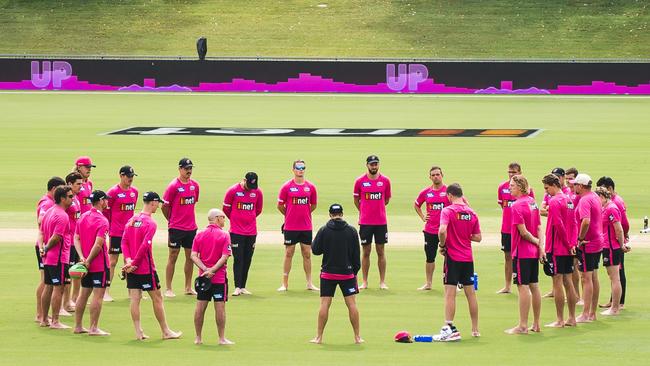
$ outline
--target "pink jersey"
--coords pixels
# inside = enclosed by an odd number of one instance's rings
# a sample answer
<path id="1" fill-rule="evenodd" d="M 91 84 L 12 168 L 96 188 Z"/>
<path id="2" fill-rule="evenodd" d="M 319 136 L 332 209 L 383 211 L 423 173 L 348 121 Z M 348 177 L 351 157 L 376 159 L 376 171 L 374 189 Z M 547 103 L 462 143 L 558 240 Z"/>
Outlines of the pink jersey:
<path id="1" fill-rule="evenodd" d="M 70 229 L 71 227 L 69 238 L 66 239 L 71 243 L 72 247 L 74 244 L 73 238 L 77 222 L 81 216 L 81 206 L 79 201 L 77 197 L 75 196 L 71 205 L 66 211 L 69 217 L 70 223 Z"/>
<path id="2" fill-rule="evenodd" d="M 426 214 L 428 215 L 428 219 L 425 224 L 424 228 L 424 232 L 431 234 L 438 234 L 442 210 L 451 204 L 446 194 L 447 186 L 443 185 L 440 189 L 437 190 L 432 187 L 428 187 L 421 191 L 415 201 L 415 205 L 420 207 L 426 202 Z"/>
<path id="3" fill-rule="evenodd" d="M 539 209 L 533 197 L 529 196 L 522 196 L 517 199 L 511 207 L 511 221 L 512 249 L 511 254 L 513 258 L 525 259 L 528 258 L 539 258 L 539 252 L 538 248 L 535 244 L 524 239 L 519 232 L 517 225 L 524 224 L 527 230 L 536 238 L 538 237 L 538 230 L 541 223 Z"/>
<path id="4" fill-rule="evenodd" d="M 60 236 L 63 238 L 56 245 L 50 248 L 43 259 L 43 264 L 48 265 L 69 264 L 70 248 L 71 242 L 65 239 L 71 236 L 70 220 L 68 215 L 62 207 L 58 205 L 54 205 L 44 214 L 41 226 L 43 234 L 44 244 L 46 245 L 55 234 Z"/>
<path id="5" fill-rule="evenodd" d="M 380 174 L 376 179 L 369 179 L 366 173 L 355 180 L 353 196 L 359 198 L 360 207 L 359 225 L 387 225 L 386 208 L 386 201 L 391 198 L 391 186 L 389 178 Z"/>
<path id="6" fill-rule="evenodd" d="M 40 220 L 48 209 L 55 205 L 55 202 L 53 198 L 48 195 L 50 194 L 45 194 L 39 201 L 37 205 L 37 209 L 36 211 L 37 217 L 37 221 Z"/>
<path id="7" fill-rule="evenodd" d="M 551 196 L 547 193 L 545 193 L 543 197 L 543 206 L 546 207 L 549 205 L 549 200 L 550 202 Z M 569 195 L 571 192 L 570 188 L 566 186 L 565 186 L 561 188 L 562 193 L 566 194 L 564 195 Z"/>
<path id="8" fill-rule="evenodd" d="M 77 195 L 77 199 L 79 200 L 81 214 L 82 214 L 88 211 L 92 208 L 92 204 L 90 200 L 90 196 L 93 190 L 93 182 L 89 179 L 83 183 L 79 192 Z"/>
<path id="9" fill-rule="evenodd" d="M 157 226 L 156 222 L 152 219 L 150 214 L 143 212 L 134 216 L 127 222 L 123 236 L 121 246 L 125 260 L 130 258 L 133 265 L 137 267 L 133 274 L 152 274 L 155 270 L 155 266 L 152 249 L 153 238 L 156 232 Z"/>
<path id="10" fill-rule="evenodd" d="M 447 225 L 447 234 L 445 244 L 447 250 L 447 254 L 452 260 L 460 262 L 472 262 L 473 258 L 471 244 L 471 239 L 472 234 L 481 234 L 480 227 L 478 218 L 476 214 L 470 207 L 463 204 L 452 204 L 441 211 L 440 218 L 440 225 Z"/>
<path id="11" fill-rule="evenodd" d="M 101 250 L 98 254 L 89 264 L 88 272 L 103 272 L 109 269 L 109 260 L 106 242 L 109 226 L 108 219 L 94 207 L 91 210 L 83 214 L 76 224 L 76 235 L 79 236 L 83 257 L 87 258 L 95 244 L 96 239 L 101 238 L 105 240 Z"/>
<path id="12" fill-rule="evenodd" d="M 615 230 L 614 225 L 617 222 L 621 222 L 621 214 L 617 206 L 614 202 L 610 202 L 608 205 L 603 208 L 602 215 L 603 248 L 612 250 L 621 248 L 621 243 L 619 243 Z"/>
<path id="13" fill-rule="evenodd" d="M 612 201 L 617 207 L 621 215 L 621 223 L 623 230 L 625 236 L 627 237 L 629 232 L 630 227 L 629 222 L 626 211 L 626 206 L 624 200 L 619 196 L 621 195 L 613 195 L 611 199 Z"/>
<path id="14" fill-rule="evenodd" d="M 235 234 L 244 235 L 256 235 L 257 231 L 256 218 L 261 214 L 263 207 L 263 192 L 259 189 L 245 190 L 239 182 L 228 189 L 225 195 L 223 205 L 223 211 L 230 220 L 230 232 Z"/>
<path id="15" fill-rule="evenodd" d="M 586 218 L 590 220 L 590 222 L 585 238 L 584 238 L 587 242 L 583 250 L 587 253 L 597 253 L 601 251 L 603 246 L 602 239 L 602 229 L 601 220 L 602 208 L 599 197 L 594 192 L 590 192 L 581 196 L 576 211 L 576 215 L 578 223 L 578 232 L 581 225 L 582 220 Z"/>
<path id="16" fill-rule="evenodd" d="M 169 203 L 165 204 L 170 208 L 168 228 L 189 231 L 197 229 L 195 217 L 195 206 L 199 199 L 199 186 L 197 182 L 191 179 L 185 184 L 181 182 L 179 178 L 176 178 L 170 182 L 164 194 L 163 199 Z"/>
<path id="17" fill-rule="evenodd" d="M 107 209 L 103 211 L 103 213 L 109 221 L 109 235 L 113 237 L 122 237 L 125 225 L 131 217 L 133 217 L 139 194 L 137 188 L 132 186 L 125 190 L 121 189 L 118 183 L 106 192 L 109 197 Z"/>
<path id="18" fill-rule="evenodd" d="M 217 263 L 222 256 L 231 256 L 231 246 L 230 237 L 228 233 L 224 231 L 218 226 L 214 224 L 210 224 L 202 231 L 197 234 L 192 245 L 192 251 L 197 252 L 199 257 L 205 266 L 212 267 Z M 220 267 L 211 279 L 211 283 L 222 284 L 226 282 L 226 277 L 227 267 L 225 263 L 222 267 Z M 199 269 L 199 276 L 204 272 Z"/>
<path id="19" fill-rule="evenodd" d="M 280 189 L 278 199 L 279 204 L 284 205 L 286 210 L 285 217 L 284 230 L 297 231 L 311 231 L 313 228 L 312 223 L 311 206 L 317 204 L 317 192 L 315 186 L 310 182 L 305 180 L 303 184 L 296 184 L 292 178 L 284 184 Z"/>
<path id="20" fill-rule="evenodd" d="M 511 195 L 509 187 L 510 181 L 508 180 L 499 185 L 498 190 L 497 200 L 498 204 L 502 207 L 502 218 L 501 233 L 510 234 L 511 232 L 511 207 L 517 199 Z M 530 189 L 530 196 L 534 198 L 535 196 L 532 187 Z"/>
<path id="21" fill-rule="evenodd" d="M 546 230 L 545 253 L 551 253 L 556 256 L 569 256 L 572 245 L 569 240 L 569 222 L 574 220 L 573 203 L 564 193 L 559 193 L 549 199 Z"/>

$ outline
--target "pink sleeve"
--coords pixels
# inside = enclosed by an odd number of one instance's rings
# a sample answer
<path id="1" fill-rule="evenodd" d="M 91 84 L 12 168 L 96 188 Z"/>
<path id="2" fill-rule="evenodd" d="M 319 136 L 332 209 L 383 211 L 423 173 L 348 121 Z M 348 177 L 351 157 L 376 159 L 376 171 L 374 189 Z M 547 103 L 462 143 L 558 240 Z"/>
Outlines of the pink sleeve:
<path id="1" fill-rule="evenodd" d="M 57 234 L 61 236 L 64 236 L 69 226 L 70 222 L 69 218 L 66 216 L 67 217 L 57 215 L 56 220 L 54 224 L 54 227 L 53 234 Z"/>
<path id="2" fill-rule="evenodd" d="M 281 203 L 285 204 L 287 199 L 287 189 L 288 185 L 286 184 L 284 184 L 280 189 L 278 197 L 278 202 Z"/>
<path id="3" fill-rule="evenodd" d="M 317 203 L 317 191 L 315 186 L 313 185 L 311 185 L 311 196 L 310 201 L 312 205 L 318 204 Z"/>
<path id="4" fill-rule="evenodd" d="M 152 223 L 152 224 L 148 225 L 147 230 L 142 240 L 143 240 L 134 258 L 132 258 L 132 264 L 137 267 L 143 259 L 146 253 L 148 253 L 149 249 L 152 245 L 152 241 L 156 231 L 156 225 Z"/>
<path id="5" fill-rule="evenodd" d="M 535 194 L 533 189 L 534 188 L 530 187 L 530 195 L 529 193 L 530 197 L 535 198 Z"/>
<path id="6" fill-rule="evenodd" d="M 103 238 L 105 239 L 109 229 L 108 221 L 103 221 L 99 226 L 96 235 L 97 238 Z M 78 223 L 77 226 L 79 226 Z"/>
<path id="7" fill-rule="evenodd" d="M 201 243 L 203 234 L 203 232 L 199 232 L 194 238 L 191 250 L 193 252 L 200 252 L 201 247 Z"/>
<path id="8" fill-rule="evenodd" d="M 386 177 L 386 182 L 385 199 L 387 200 L 391 198 L 392 197 L 391 190 L 391 184 L 389 179 L 387 178 Z"/>
<path id="9" fill-rule="evenodd" d="M 586 218 L 590 218 L 590 212 L 589 207 L 586 203 L 585 205 L 582 199 L 578 205 L 578 216 L 580 220 L 582 220 Z M 580 204 L 581 203 L 583 203 L 584 204 Z"/>
<path id="10" fill-rule="evenodd" d="M 230 218 L 230 215 L 232 210 L 232 206 L 234 193 L 234 189 L 230 188 L 226 193 L 224 197 L 223 206 L 223 210 L 227 217 Z"/>
<path id="11" fill-rule="evenodd" d="M 77 220 L 76 225 L 75 223 L 74 234 L 78 235 L 80 232 L 80 224 L 82 220 L 80 219 L 81 220 Z"/>
<path id="12" fill-rule="evenodd" d="M 521 210 L 522 206 L 518 205 L 513 205 L 511 209 L 511 219 L 512 224 L 524 224 L 525 222 L 522 211 Z"/>
<path id="13" fill-rule="evenodd" d="M 174 199 L 176 194 L 175 186 L 174 182 L 173 182 L 169 184 L 163 195 L 163 200 L 171 204 L 171 203 Z"/>
<path id="14" fill-rule="evenodd" d="M 361 191 L 361 186 L 360 179 L 357 179 L 354 184 L 353 193 L 353 195 L 357 197 L 360 195 Z"/>
<path id="15" fill-rule="evenodd" d="M 130 250 L 130 245 L 129 243 L 130 233 L 129 233 L 132 220 L 131 218 L 126 225 L 125 228 L 124 232 L 122 236 L 121 244 L 121 248 L 123 253 L 123 257 L 126 259 L 127 258 L 132 258 Z"/>
<path id="16" fill-rule="evenodd" d="M 193 182 L 196 184 L 196 202 L 199 202 L 200 191 L 200 187 L 198 183 L 197 182 Z"/>
<path id="17" fill-rule="evenodd" d="M 498 188 L 497 197 L 497 203 L 500 205 L 502 205 L 503 201 L 502 195 L 502 191 L 501 184 Z"/>
<path id="18" fill-rule="evenodd" d="M 481 234 L 481 230 L 479 221 L 478 216 L 475 215 L 476 221 L 475 219 L 474 225 L 472 229 L 472 234 Z"/>
<path id="19" fill-rule="evenodd" d="M 262 213 L 263 207 L 263 193 L 261 189 L 258 189 L 257 201 L 256 210 L 256 216 L 258 216 Z"/>
<path id="20" fill-rule="evenodd" d="M 419 206 L 420 208 L 425 201 L 426 199 L 426 193 L 427 189 L 425 189 L 421 191 L 415 201 L 415 205 Z"/>
<path id="21" fill-rule="evenodd" d="M 231 254 L 231 246 L 230 237 L 229 235 L 225 235 L 226 245 L 224 245 L 222 251 L 222 255 L 225 255 L 230 256 Z"/>
<path id="22" fill-rule="evenodd" d="M 449 216 L 452 211 L 451 209 L 444 208 L 441 213 L 440 221 L 440 225 L 448 225 L 450 219 Z"/>
<path id="23" fill-rule="evenodd" d="M 608 220 L 613 223 L 622 221 L 621 220 L 621 215 L 619 210 L 617 209 L 613 209 L 613 208 L 608 210 Z"/>

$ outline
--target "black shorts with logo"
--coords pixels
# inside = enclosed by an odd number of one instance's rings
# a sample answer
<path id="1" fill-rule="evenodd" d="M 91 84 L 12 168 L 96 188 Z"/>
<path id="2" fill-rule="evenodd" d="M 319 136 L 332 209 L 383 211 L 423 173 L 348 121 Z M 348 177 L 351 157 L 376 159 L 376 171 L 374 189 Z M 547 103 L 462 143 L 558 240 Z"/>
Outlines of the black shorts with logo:
<path id="1" fill-rule="evenodd" d="M 622 251 L 620 248 L 612 250 L 610 249 L 605 248 L 602 253 L 603 255 L 603 266 L 607 267 L 609 266 L 613 266 L 620 265 L 622 256 Z"/>
<path id="2" fill-rule="evenodd" d="M 365 245 L 372 244 L 374 236 L 374 242 L 377 244 L 386 244 L 388 241 L 388 236 L 387 225 L 360 225 L 359 233 L 360 239 L 360 244 Z"/>
<path id="3" fill-rule="evenodd" d="M 304 244 L 311 245 L 312 241 L 312 236 L 313 234 L 311 230 L 300 231 L 290 230 L 284 230 L 284 245 L 294 245 L 299 243 Z"/>
<path id="4" fill-rule="evenodd" d="M 356 277 L 348 279 L 342 280 L 333 280 L 321 278 L 320 281 L 320 297 L 334 297 L 337 285 L 340 288 L 343 295 L 345 297 L 358 294 L 359 292 L 357 281 Z"/>
<path id="5" fill-rule="evenodd" d="M 547 252 L 547 261 L 552 265 L 554 274 L 569 274 L 573 273 L 574 269 L 574 258 L 572 255 L 560 256 L 555 256 Z"/>
<path id="6" fill-rule="evenodd" d="M 507 233 L 501 233 L 501 250 L 505 252 L 511 252 L 511 234 Z"/>
<path id="7" fill-rule="evenodd" d="M 88 272 L 81 280 L 81 286 L 84 288 L 105 288 L 110 287 L 111 282 L 110 279 L 110 269 L 106 268 L 105 271 L 95 272 Z"/>
<path id="8" fill-rule="evenodd" d="M 193 241 L 196 235 L 197 229 L 188 231 L 170 228 L 168 231 L 168 247 L 178 249 L 182 248 L 191 249 L 193 244 Z"/>
<path id="9" fill-rule="evenodd" d="M 423 231 L 424 237 L 424 249 L 426 257 L 426 263 L 435 263 L 436 255 L 438 250 L 439 240 L 438 234 L 434 234 L 428 233 Z"/>
<path id="10" fill-rule="evenodd" d="M 80 262 L 80 257 L 76 250 L 77 249 L 73 246 L 71 246 L 70 250 L 69 263 L 74 264 Z"/>
<path id="11" fill-rule="evenodd" d="M 474 266 L 474 262 L 466 262 L 454 261 L 448 254 L 445 258 L 443 273 L 443 285 L 452 285 L 454 286 L 459 285 L 468 286 L 473 285 Z"/>
<path id="12" fill-rule="evenodd" d="M 122 252 L 121 244 L 122 240 L 122 237 L 118 237 L 112 236 L 111 235 L 110 240 L 109 254 L 121 254 Z"/>
<path id="13" fill-rule="evenodd" d="M 536 258 L 513 258 L 513 284 L 518 285 L 524 285 L 535 284 L 539 282 L 539 260 Z"/>
<path id="14" fill-rule="evenodd" d="M 70 284 L 71 280 L 68 272 L 69 268 L 69 264 L 63 264 L 59 263 L 58 265 L 44 265 L 44 283 L 47 285 L 58 286 L 68 284 Z"/>
<path id="15" fill-rule="evenodd" d="M 35 246 L 35 250 L 37 259 L 38 269 L 43 271 L 44 267 L 39 247 L 37 246 Z"/>
<path id="16" fill-rule="evenodd" d="M 160 289 L 160 283 L 156 270 L 152 273 L 146 274 L 137 274 L 129 273 L 126 275 L 127 285 L 127 289 L 136 289 L 145 291 L 149 291 L 156 290 Z"/>
<path id="17" fill-rule="evenodd" d="M 226 279 L 225 283 L 212 283 L 210 287 L 207 291 L 197 291 L 197 300 L 201 301 L 228 302 L 228 284 Z"/>
<path id="18" fill-rule="evenodd" d="M 599 268 L 599 264 L 601 252 L 591 253 L 587 253 L 583 251 L 580 251 L 580 256 L 578 256 L 578 270 L 581 272 L 590 272 L 595 270 Z"/>

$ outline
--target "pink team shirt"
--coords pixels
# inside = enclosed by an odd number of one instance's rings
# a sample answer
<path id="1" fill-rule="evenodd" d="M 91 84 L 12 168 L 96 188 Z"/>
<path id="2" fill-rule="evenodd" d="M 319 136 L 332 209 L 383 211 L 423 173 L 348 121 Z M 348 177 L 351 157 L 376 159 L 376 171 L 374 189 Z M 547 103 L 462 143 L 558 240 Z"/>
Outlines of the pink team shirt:
<path id="1" fill-rule="evenodd" d="M 278 202 L 285 206 L 286 210 L 284 228 L 284 230 L 295 231 L 311 231 L 313 228 L 312 223 L 311 206 L 317 204 L 317 192 L 315 186 L 310 182 L 305 180 L 303 184 L 296 184 L 292 178 L 284 184 L 279 191 Z"/>
<path id="2" fill-rule="evenodd" d="M 629 227 L 629 222 L 626 211 L 626 206 L 624 201 L 619 195 L 616 195 L 612 196 L 611 200 L 617 207 L 621 215 L 621 223 L 625 236 L 627 236 L 628 235 L 630 226 Z"/>
<path id="3" fill-rule="evenodd" d="M 167 203 L 170 210 L 170 215 L 168 228 L 186 231 L 196 230 L 197 228 L 195 217 L 195 206 L 199 199 L 199 186 L 197 182 L 191 179 L 184 185 L 178 177 L 170 182 L 164 194 L 163 198 Z"/>
<path id="4" fill-rule="evenodd" d="M 602 214 L 603 249 L 604 248 L 612 250 L 621 248 L 621 243 L 618 241 L 615 230 L 614 225 L 617 222 L 621 222 L 621 214 L 617 206 L 614 202 L 610 202 L 607 206 L 604 207 Z"/>
<path id="5" fill-rule="evenodd" d="M 54 234 L 59 235 L 63 238 L 56 246 L 50 248 L 43 259 L 43 264 L 54 266 L 60 264 L 68 264 L 70 255 L 70 244 L 72 243 L 65 239 L 71 235 L 70 219 L 64 209 L 57 205 L 53 205 L 45 214 L 42 221 L 41 228 L 43 233 L 44 243 L 47 244 Z"/>
<path id="6" fill-rule="evenodd" d="M 529 196 L 523 196 L 515 200 L 511 207 L 511 221 L 512 249 L 511 254 L 513 258 L 525 259 L 532 258 L 539 258 L 539 251 L 537 246 L 531 242 L 524 240 L 516 226 L 523 223 L 526 228 L 533 236 L 537 238 L 539 226 L 541 222 L 539 209 L 533 197 Z"/>
<path id="7" fill-rule="evenodd" d="M 587 242 L 583 250 L 587 253 L 597 253 L 601 251 L 603 246 L 602 239 L 602 229 L 601 220 L 602 208 L 599 197 L 594 192 L 590 192 L 581 197 L 576 210 L 576 214 L 578 226 L 578 231 L 583 219 L 588 218 L 590 222 L 585 238 L 584 238 Z"/>
<path id="8" fill-rule="evenodd" d="M 109 269 L 109 261 L 106 240 L 109 228 L 109 222 L 103 214 L 93 207 L 91 210 L 83 214 L 76 224 L 76 233 L 79 237 L 82 251 L 84 259 L 88 257 L 95 243 L 97 237 L 105 240 L 100 253 L 89 263 L 88 272 L 104 272 Z"/>
<path id="9" fill-rule="evenodd" d="M 54 199 L 48 195 L 50 194 L 45 194 L 39 201 L 37 205 L 36 213 L 37 219 L 37 223 L 42 222 L 42 219 L 45 213 L 50 208 L 55 205 Z M 39 247 L 41 243 L 39 238 L 34 246 Z"/>
<path id="10" fill-rule="evenodd" d="M 580 196 L 572 192 L 567 195 L 572 205 L 571 207 L 572 211 L 572 217 L 567 218 L 568 226 L 568 235 L 569 243 L 573 246 L 577 245 L 577 241 L 579 232 L 579 226 L 577 217 L 575 213 L 575 209 L 577 208 L 578 203 L 580 199 Z"/>
<path id="11" fill-rule="evenodd" d="M 510 181 L 508 180 L 499 185 L 498 190 L 497 200 L 498 204 L 502 207 L 502 218 L 501 233 L 510 234 L 511 232 L 511 207 L 517 199 L 511 195 L 509 187 Z M 532 188 L 530 188 L 530 196 L 534 198 L 535 197 L 534 192 Z"/>
<path id="12" fill-rule="evenodd" d="M 573 205 L 572 201 L 563 193 L 559 193 L 549 199 L 548 206 L 548 210 L 546 230 L 545 253 L 551 253 L 555 256 L 566 256 L 570 255 L 571 244 L 569 240 L 569 221 L 574 221 Z"/>
<path id="13" fill-rule="evenodd" d="M 377 179 L 369 179 L 366 173 L 355 180 L 353 195 L 359 198 L 360 208 L 359 225 L 387 225 L 385 201 L 391 198 L 391 186 L 389 178 L 380 174 L 378 175 Z"/>
<path id="14" fill-rule="evenodd" d="M 259 189 L 245 190 L 239 182 L 228 189 L 225 195 L 223 205 L 223 211 L 230 220 L 230 232 L 235 234 L 244 235 L 256 235 L 257 231 L 256 218 L 261 214 L 263 207 L 263 192 Z"/>
<path id="15" fill-rule="evenodd" d="M 68 238 L 66 238 L 70 244 L 72 248 L 74 244 L 74 233 L 76 226 L 77 222 L 81 216 L 81 206 L 77 196 L 75 196 L 71 205 L 66 211 L 69 217 L 70 223 L 70 233 Z"/>
<path id="16" fill-rule="evenodd" d="M 543 197 L 543 203 L 544 207 L 547 207 L 551 198 L 551 197 L 549 194 L 545 193 Z M 569 195 L 571 192 L 570 188 L 566 186 L 561 188 L 562 193 L 566 194 L 564 195 Z"/>
<path id="17" fill-rule="evenodd" d="M 157 227 L 156 223 L 149 214 L 143 212 L 134 216 L 127 222 L 122 240 L 121 246 L 125 259 L 130 258 L 134 266 L 137 266 L 136 270 L 131 273 L 138 274 L 152 274 L 156 271 L 152 250 L 153 238 L 156 232 Z"/>
<path id="18" fill-rule="evenodd" d="M 109 196 L 107 209 L 103 212 L 109 222 L 109 235 L 112 237 L 122 237 L 125 225 L 131 217 L 133 217 L 139 194 L 138 189 L 132 186 L 125 190 L 124 190 L 117 184 L 108 190 L 107 195 Z"/>
<path id="19" fill-rule="evenodd" d="M 79 202 L 81 214 L 82 214 L 88 211 L 92 208 L 92 204 L 90 200 L 90 196 L 93 190 L 93 183 L 89 178 L 86 182 L 82 183 L 81 189 L 77 195 L 77 198 Z"/>
<path id="20" fill-rule="evenodd" d="M 421 191 L 415 201 L 415 205 L 420 207 L 426 202 L 426 212 L 428 216 L 428 219 L 425 224 L 424 228 L 424 232 L 437 235 L 439 230 L 441 215 L 443 209 L 451 204 L 446 194 L 447 186 L 443 185 L 440 189 L 436 190 L 432 187 L 428 187 Z"/>
<path id="21" fill-rule="evenodd" d="M 472 262 L 473 258 L 470 239 L 472 234 L 481 234 L 480 227 L 478 218 L 475 212 L 469 207 L 463 204 L 452 204 L 442 210 L 440 217 L 440 225 L 447 225 L 447 234 L 445 244 L 447 248 L 447 254 L 452 260 L 460 262 Z"/>
<path id="22" fill-rule="evenodd" d="M 198 253 L 199 257 L 205 266 L 210 267 L 214 266 L 222 256 L 231 256 L 231 244 L 229 234 L 223 230 L 218 226 L 214 224 L 210 224 L 202 231 L 197 234 L 192 245 L 192 251 Z M 226 276 L 227 268 L 225 264 L 220 267 L 211 279 L 211 283 L 218 284 L 222 284 L 226 282 Z M 199 269 L 199 276 L 204 272 Z"/>

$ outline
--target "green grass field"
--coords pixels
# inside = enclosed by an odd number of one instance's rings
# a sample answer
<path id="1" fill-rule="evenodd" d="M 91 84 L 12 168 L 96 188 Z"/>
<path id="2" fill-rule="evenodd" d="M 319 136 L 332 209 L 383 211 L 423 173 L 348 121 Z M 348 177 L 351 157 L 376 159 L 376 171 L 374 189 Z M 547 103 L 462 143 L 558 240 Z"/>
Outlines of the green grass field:
<path id="1" fill-rule="evenodd" d="M 648 58 L 650 10 L 646 1 L 618 1 L 596 0 L 573 1 L 551 0 L 518 1 L 514 0 L 469 1 L 429 0 L 389 1 L 348 0 L 318 1 L 249 1 L 180 0 L 116 1 L 99 0 L 85 1 L 22 1 L 0 0 L 0 54 L 115 55 L 196 56 L 194 41 L 202 35 L 209 38 L 209 56 L 326 57 L 470 58 L 557 58 L 562 59 L 585 58 Z"/>
<path id="2" fill-rule="evenodd" d="M 190 156 L 196 164 L 194 176 L 202 185 L 202 198 L 197 207 L 200 226 L 207 208 L 221 205 L 222 193 L 248 170 L 258 171 L 267 207 L 259 221 L 262 230 L 277 230 L 281 219 L 274 207 L 278 188 L 290 175 L 290 162 L 299 157 L 307 160 L 307 175 L 319 188 L 321 205 L 316 213 L 316 223 L 324 223 L 327 204 L 337 201 L 346 206 L 349 220 L 355 222 L 351 193 L 353 179 L 364 172 L 365 157 L 373 152 L 382 158 L 381 170 L 392 179 L 394 196 L 388 210 L 391 231 L 419 231 L 421 224 L 412 209 L 413 198 L 428 182 L 428 169 L 433 163 L 444 167 L 446 183 L 460 182 L 481 219 L 484 233 L 497 233 L 500 212 L 495 202 L 496 186 L 505 179 L 507 162 L 519 160 L 537 191 L 541 193 L 540 177 L 556 166 L 575 166 L 596 178 L 607 173 L 615 179 L 628 204 L 634 235 L 650 206 L 647 116 L 650 110 L 647 98 L 609 97 L 469 97 L 419 96 L 147 94 L 1 93 L 0 98 L 2 177 L 9 190 L 0 196 L 0 229 L 33 227 L 34 206 L 50 176 L 67 174 L 76 156 L 88 153 L 98 166 L 92 176 L 98 189 L 115 184 L 119 167 L 127 163 L 135 166 L 139 190 L 162 190 L 177 173 L 176 165 L 180 156 Z M 249 280 L 254 296 L 230 300 L 228 334 L 237 344 L 229 349 L 211 344 L 198 348 L 192 344 L 194 299 L 182 297 L 165 302 L 171 326 L 184 332 L 182 341 L 160 342 L 148 301 L 143 304 L 144 327 L 154 339 L 143 344 L 131 340 L 133 336 L 123 282 L 118 280 L 113 287 L 118 302 L 105 305 L 101 324 L 114 334 L 105 340 L 40 329 L 32 322 L 36 273 L 31 243 L 3 243 L 0 247 L 0 266 L 13 269 L 0 273 L 4 286 L 0 298 L 0 327 L 3 333 L 3 363 L 32 365 L 46 362 L 56 364 L 86 364 L 89 358 L 100 357 L 95 363 L 145 362 L 163 365 L 190 362 L 224 361 L 230 364 L 327 364 L 346 362 L 362 365 L 435 362 L 514 364 L 525 358 L 527 364 L 574 364 L 578 362 L 598 363 L 615 358 L 617 364 L 639 365 L 648 358 L 647 339 L 649 288 L 646 284 L 648 249 L 637 248 L 627 258 L 629 297 L 624 315 L 574 329 L 546 330 L 540 335 L 509 337 L 501 332 L 516 323 L 516 296 L 498 296 L 493 293 L 501 284 L 502 255 L 492 242 L 476 250 L 482 337 L 477 340 L 466 338 L 459 344 L 393 344 L 392 335 L 403 328 L 417 334 L 437 332 L 443 319 L 441 288 L 425 294 L 414 291 L 423 281 L 423 254 L 418 246 L 388 247 L 388 292 L 372 289 L 359 295 L 362 318 L 362 334 L 368 343 L 355 347 L 341 298 L 337 296 L 326 334 L 326 346 L 312 346 L 306 341 L 314 336 L 318 296 L 302 290 L 301 268 L 296 258 L 292 275 L 293 291 L 283 295 L 274 292 L 280 281 L 282 246 L 258 246 Z M 542 132 L 534 138 L 289 138 L 154 136 L 106 136 L 101 133 L 132 126 L 277 127 L 542 128 Z M 465 300 L 459 297 L 456 321 L 467 337 L 469 324 Z M 544 299 L 542 318 L 546 324 L 554 318 L 553 302 Z M 166 250 L 160 245 L 155 252 L 159 269 L 165 266 Z M 608 285 L 601 269 L 602 301 L 607 297 Z M 376 289 L 377 276 L 374 263 L 371 269 L 371 283 Z M 549 279 L 542 278 L 542 290 L 550 288 Z M 208 325 L 205 334 L 214 337 L 216 331 Z"/>

